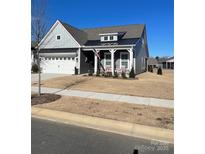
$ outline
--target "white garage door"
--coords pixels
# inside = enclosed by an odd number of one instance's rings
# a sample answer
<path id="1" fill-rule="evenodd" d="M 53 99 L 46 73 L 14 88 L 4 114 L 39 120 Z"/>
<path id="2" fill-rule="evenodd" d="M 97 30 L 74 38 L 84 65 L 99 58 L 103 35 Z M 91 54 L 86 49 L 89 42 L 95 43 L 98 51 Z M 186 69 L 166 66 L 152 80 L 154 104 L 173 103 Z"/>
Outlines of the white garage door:
<path id="1" fill-rule="evenodd" d="M 73 57 L 44 57 L 43 59 L 42 57 L 41 64 L 42 72 L 45 73 L 51 73 L 68 74 L 74 74 L 75 68 L 75 58 Z"/>

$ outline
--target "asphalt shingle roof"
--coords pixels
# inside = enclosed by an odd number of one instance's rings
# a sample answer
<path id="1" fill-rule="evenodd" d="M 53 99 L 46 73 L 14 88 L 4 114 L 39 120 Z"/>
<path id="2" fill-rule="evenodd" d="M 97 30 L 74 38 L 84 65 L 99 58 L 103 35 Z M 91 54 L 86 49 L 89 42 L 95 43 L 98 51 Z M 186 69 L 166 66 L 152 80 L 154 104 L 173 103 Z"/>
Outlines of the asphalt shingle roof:
<path id="1" fill-rule="evenodd" d="M 135 44 L 139 38 L 131 38 L 129 39 L 121 39 L 117 41 L 109 42 L 102 42 L 99 40 L 90 40 L 85 43 L 85 46 L 102 46 L 111 44 L 114 45 L 126 45 Z"/>
<path id="2" fill-rule="evenodd" d="M 66 29 L 76 40 L 80 45 L 84 45 L 86 43 L 87 39 L 87 34 L 83 31 L 72 26 L 66 23 L 61 22 L 62 24 Z"/>
<path id="3" fill-rule="evenodd" d="M 105 27 L 95 28 L 91 28 L 81 29 L 88 34 L 88 40 L 99 40 L 99 34 L 108 33 L 124 32 L 125 34 L 122 38 L 122 39 L 135 38 L 140 38 L 143 32 L 145 26 L 142 24 L 134 24 L 130 25 L 118 26 Z"/>
<path id="4" fill-rule="evenodd" d="M 100 38 L 99 34 L 110 33 L 119 33 L 123 34 L 119 40 L 115 42 L 112 42 L 120 45 L 124 45 L 133 44 L 142 36 L 145 26 L 146 25 L 140 24 L 136 24 L 119 26 L 103 27 L 95 28 L 91 28 L 79 29 L 72 26 L 66 23 L 62 22 L 61 22 L 62 24 L 66 29 L 76 40 L 80 45 L 92 46 L 97 45 L 104 45 L 105 43 L 100 42 Z M 110 41 L 109 43 L 111 43 Z"/>

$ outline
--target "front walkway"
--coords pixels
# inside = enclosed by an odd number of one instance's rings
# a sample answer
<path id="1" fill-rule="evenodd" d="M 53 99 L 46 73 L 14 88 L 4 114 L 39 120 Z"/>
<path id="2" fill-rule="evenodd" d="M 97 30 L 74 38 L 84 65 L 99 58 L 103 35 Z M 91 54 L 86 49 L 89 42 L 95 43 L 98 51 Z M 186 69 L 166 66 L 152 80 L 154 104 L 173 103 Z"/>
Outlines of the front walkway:
<path id="1" fill-rule="evenodd" d="M 174 101 L 172 100 L 161 99 L 153 98 L 140 97 L 136 96 L 122 95 L 114 94 L 102 93 L 83 91 L 78 90 L 74 90 L 68 89 L 70 90 L 65 89 L 61 89 L 51 88 L 41 87 L 41 92 L 44 93 L 55 93 L 60 95 L 69 96 L 73 96 L 87 98 L 104 100 L 111 101 L 123 102 L 135 104 L 144 105 L 148 105 L 152 106 L 170 108 L 174 108 Z M 32 92 L 38 92 L 38 87 L 32 87 Z"/>

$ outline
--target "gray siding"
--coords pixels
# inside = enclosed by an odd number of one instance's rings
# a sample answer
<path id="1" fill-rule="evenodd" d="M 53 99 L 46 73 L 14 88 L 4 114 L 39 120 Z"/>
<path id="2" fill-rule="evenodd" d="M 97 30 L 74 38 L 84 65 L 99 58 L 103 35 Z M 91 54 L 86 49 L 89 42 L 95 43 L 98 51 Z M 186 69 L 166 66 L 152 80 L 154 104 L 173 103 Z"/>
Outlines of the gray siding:
<path id="1" fill-rule="evenodd" d="M 78 44 L 74 39 L 69 33 L 62 25 L 61 23 L 57 21 L 54 26 L 55 26 L 54 28 L 47 36 L 40 46 L 40 48 L 45 48 L 43 49 L 50 48 L 76 48 L 80 46 Z M 57 35 L 60 35 L 60 40 L 58 40 L 56 39 Z"/>
<path id="2" fill-rule="evenodd" d="M 144 30 L 142 37 L 144 40 L 144 45 L 140 39 L 140 43 L 139 41 L 134 48 L 134 52 L 135 64 L 135 73 L 138 74 L 146 71 L 146 58 L 149 57 L 148 49 L 147 44 L 146 30 Z"/>

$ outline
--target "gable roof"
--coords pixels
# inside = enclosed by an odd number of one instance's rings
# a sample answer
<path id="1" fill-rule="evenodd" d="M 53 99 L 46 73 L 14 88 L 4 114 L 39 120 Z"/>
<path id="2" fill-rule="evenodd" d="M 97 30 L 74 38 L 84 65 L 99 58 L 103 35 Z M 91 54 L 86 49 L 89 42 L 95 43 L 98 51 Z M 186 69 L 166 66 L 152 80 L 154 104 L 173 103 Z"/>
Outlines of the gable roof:
<path id="1" fill-rule="evenodd" d="M 80 45 L 102 45 L 100 41 L 99 42 L 100 38 L 99 34 L 108 33 L 118 33 L 122 34 L 121 38 L 116 42 L 114 42 L 120 45 L 131 44 L 137 43 L 135 42 L 142 36 L 145 26 L 144 24 L 137 24 L 118 26 L 103 27 L 95 28 L 89 28 L 79 29 L 72 26 L 68 24 L 61 21 L 60 21 L 61 23 L 65 28 L 76 40 Z"/>
<path id="2" fill-rule="evenodd" d="M 80 45 L 84 45 L 87 40 L 87 34 L 83 31 L 72 26 L 66 23 L 60 21 L 61 23 L 65 28 L 74 38 Z"/>
<path id="3" fill-rule="evenodd" d="M 168 61 L 166 60 L 174 59 L 174 57 L 163 57 L 159 58 L 158 62 L 161 63 Z"/>
<path id="4" fill-rule="evenodd" d="M 92 28 L 88 28 L 82 29 L 83 31 L 87 33 L 88 37 L 88 40 L 98 40 L 100 39 L 99 34 L 108 33 L 117 33 L 115 32 L 121 33 L 125 33 L 122 37 L 122 39 L 135 38 L 140 38 L 142 36 L 144 29 L 145 25 L 141 24 L 134 24 L 130 25 L 116 26 L 106 27 Z"/>

